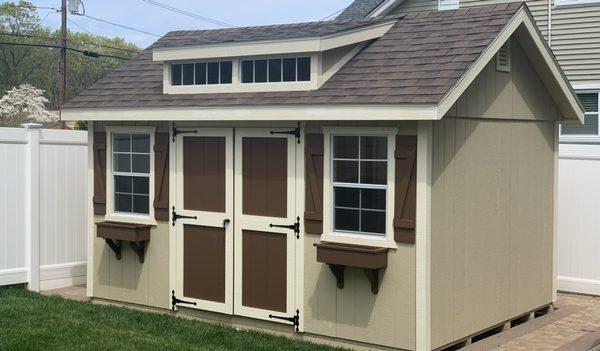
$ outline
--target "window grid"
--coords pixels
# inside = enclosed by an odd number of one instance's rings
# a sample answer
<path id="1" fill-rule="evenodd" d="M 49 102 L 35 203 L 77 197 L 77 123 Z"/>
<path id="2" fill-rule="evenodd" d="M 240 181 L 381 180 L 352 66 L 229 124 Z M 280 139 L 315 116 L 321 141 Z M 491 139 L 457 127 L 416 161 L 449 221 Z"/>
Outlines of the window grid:
<path id="1" fill-rule="evenodd" d="M 116 190 L 117 177 L 126 177 L 131 179 L 134 178 L 148 178 L 148 184 L 150 184 L 150 172 L 146 173 L 133 172 L 133 157 L 130 156 L 129 165 L 130 172 L 115 171 L 116 166 L 114 160 L 116 155 L 146 155 L 150 157 L 151 153 L 137 152 L 132 151 L 133 149 L 133 135 L 144 135 L 150 137 L 148 134 L 142 133 L 114 133 L 112 136 L 112 166 L 114 195 L 113 198 L 113 205 L 115 209 L 115 213 L 143 215 L 147 215 L 150 213 L 139 213 L 133 212 L 134 206 L 134 196 L 147 197 L 149 202 L 149 193 L 150 189 L 148 189 L 148 194 L 136 193 L 132 184 L 131 192 L 120 192 Z M 132 212 L 117 211 L 117 195 L 124 195 L 131 196 L 131 206 Z M 115 140 L 118 135 L 129 135 L 129 152 L 115 151 Z"/>
<path id="2" fill-rule="evenodd" d="M 306 80 L 299 80 L 299 70 L 298 59 L 309 59 L 309 69 L 312 64 L 309 57 L 287 57 L 285 58 L 272 58 L 248 60 L 240 60 L 240 68 L 239 72 L 240 78 L 240 82 L 243 84 L 256 84 L 279 83 L 289 83 L 310 81 L 312 79 Z M 284 81 L 284 66 L 283 62 L 287 59 L 295 59 L 295 81 Z M 256 82 L 256 61 L 260 61 L 265 59 L 267 62 L 267 82 Z M 276 81 L 270 81 L 269 76 L 271 61 L 274 60 L 280 60 L 280 80 Z M 244 62 L 252 62 L 252 82 L 244 82 L 242 77 L 244 72 L 243 65 Z"/>
<path id="3" fill-rule="evenodd" d="M 386 162 L 386 170 L 388 165 L 388 159 L 362 159 L 361 151 L 362 149 L 362 138 L 368 135 L 359 135 L 358 138 L 358 156 L 356 159 L 350 158 L 337 158 L 333 156 L 334 152 L 334 147 L 331 148 L 332 157 L 331 158 L 331 165 L 330 169 L 332 174 L 331 179 L 332 188 L 333 208 L 334 213 L 333 218 L 333 222 L 334 232 L 356 234 L 362 234 L 374 236 L 386 236 L 386 233 L 382 233 L 362 231 L 362 217 L 363 211 L 386 213 L 387 211 L 387 191 L 388 187 L 387 184 L 377 184 L 361 183 L 362 180 L 361 175 L 361 162 Z M 357 208 L 336 205 L 336 195 L 335 188 L 350 188 L 372 190 L 385 190 L 386 192 L 385 197 L 386 209 L 382 210 L 380 209 L 362 208 L 362 192 L 359 192 L 359 207 Z M 335 161 L 350 161 L 358 163 L 358 182 L 356 183 L 336 182 L 333 174 Z M 359 231 L 346 230 L 342 229 L 337 229 L 335 211 L 338 209 L 358 211 Z M 332 135 L 332 145 L 335 145 L 334 139 L 336 135 Z M 387 170 L 386 172 L 386 179 L 387 177 Z M 383 226 L 386 227 L 387 223 Z"/>
<path id="4" fill-rule="evenodd" d="M 193 85 L 188 85 L 184 84 L 184 73 L 183 64 L 171 64 L 172 67 L 177 65 L 180 66 L 180 84 L 173 84 L 173 78 L 171 78 L 171 85 L 176 86 L 195 86 L 218 85 L 223 85 L 232 84 L 232 82 L 224 83 L 222 81 L 221 70 L 222 72 L 222 65 L 225 63 L 230 63 L 233 67 L 233 61 L 219 61 L 217 62 L 202 62 L 190 63 L 193 67 L 192 73 L 193 81 Z M 208 66 L 212 63 L 218 63 L 218 84 L 209 84 L 209 71 Z M 200 83 L 196 81 L 196 68 L 198 64 L 205 64 L 204 83 Z M 171 74 L 173 74 L 173 68 L 171 68 Z"/>
<path id="5" fill-rule="evenodd" d="M 598 99 L 597 104 L 596 111 L 584 112 L 584 124 L 585 124 L 587 117 L 595 117 L 597 120 L 597 128 L 596 126 L 597 133 L 593 134 L 563 133 L 563 125 L 560 126 L 561 130 L 560 135 L 563 138 L 570 138 L 574 139 L 581 138 L 600 137 L 600 92 L 596 91 L 588 92 L 582 91 L 578 91 L 577 94 L 578 96 L 583 95 L 587 95 L 594 94 L 598 95 Z M 585 125 L 579 125 L 583 127 Z"/>

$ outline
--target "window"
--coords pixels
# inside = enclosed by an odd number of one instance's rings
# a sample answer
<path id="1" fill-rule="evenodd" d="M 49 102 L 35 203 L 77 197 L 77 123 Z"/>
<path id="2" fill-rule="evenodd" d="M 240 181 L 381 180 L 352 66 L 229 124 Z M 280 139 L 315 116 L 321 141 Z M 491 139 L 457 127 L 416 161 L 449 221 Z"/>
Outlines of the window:
<path id="1" fill-rule="evenodd" d="M 578 96 L 585 110 L 585 121 L 583 125 L 577 124 L 569 125 L 565 124 L 561 125 L 561 135 L 571 137 L 599 137 L 599 118 L 600 114 L 599 101 L 599 92 L 592 92 L 590 93 L 579 93 Z"/>
<path id="2" fill-rule="evenodd" d="M 596 4 L 600 2 L 600 0 L 556 0 L 555 5 L 558 6 L 572 6 L 581 5 L 592 4 Z"/>
<path id="3" fill-rule="evenodd" d="M 249 60 L 241 60 L 241 71 L 242 83 L 269 83 L 292 82 L 302 82 L 311 80 L 311 61 L 310 57 L 302 57 L 298 58 L 284 58 Z"/>
<path id="4" fill-rule="evenodd" d="M 112 133 L 112 156 L 113 206 L 114 212 L 120 214 L 132 214 L 149 216 L 150 212 L 150 184 L 151 162 L 151 138 L 150 134 L 140 133 Z"/>
<path id="5" fill-rule="evenodd" d="M 388 136 L 361 136 L 333 135 L 331 142 L 332 157 L 331 166 L 333 217 L 333 232 L 351 233 L 382 237 L 386 237 L 386 219 L 388 179 Z"/>
<path id="6" fill-rule="evenodd" d="M 458 9 L 459 7 L 459 0 L 438 0 L 438 10 L 442 11 L 443 10 L 449 10 Z"/>
<path id="7" fill-rule="evenodd" d="M 232 69 L 233 65 L 232 61 L 223 61 L 221 62 L 187 63 L 181 64 L 171 64 L 171 86 L 178 86 L 209 85 L 226 84 L 232 84 Z"/>

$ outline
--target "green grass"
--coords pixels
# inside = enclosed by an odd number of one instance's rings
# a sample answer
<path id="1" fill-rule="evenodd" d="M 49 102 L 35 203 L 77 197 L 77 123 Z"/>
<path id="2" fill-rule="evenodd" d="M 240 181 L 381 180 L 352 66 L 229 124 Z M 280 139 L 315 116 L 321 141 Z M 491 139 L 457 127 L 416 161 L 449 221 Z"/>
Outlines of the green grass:
<path id="1" fill-rule="evenodd" d="M 98 305 L 67 300 L 60 297 L 51 297 L 29 292 L 20 286 L 0 287 L 0 350 L 240 350 L 335 350 L 329 347 L 251 331 L 239 331 L 233 328 L 180 318 L 165 314 L 143 312 L 122 307 Z"/>

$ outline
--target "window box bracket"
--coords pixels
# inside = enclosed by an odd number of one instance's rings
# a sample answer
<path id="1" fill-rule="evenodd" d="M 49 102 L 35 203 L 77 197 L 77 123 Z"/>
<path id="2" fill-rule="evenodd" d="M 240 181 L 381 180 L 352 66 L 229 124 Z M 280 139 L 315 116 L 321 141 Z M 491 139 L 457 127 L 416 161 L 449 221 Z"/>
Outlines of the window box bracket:
<path id="1" fill-rule="evenodd" d="M 138 256 L 140 263 L 144 263 L 146 247 L 150 239 L 150 225 L 145 225 L 111 222 L 101 222 L 97 224 L 97 237 L 104 239 L 110 248 L 115 252 L 117 260 L 120 260 L 122 255 L 122 242 L 127 241 L 134 252 Z"/>
<path id="2" fill-rule="evenodd" d="M 379 269 L 387 267 L 389 249 L 375 247 L 327 242 L 322 242 L 314 244 L 317 250 L 317 262 L 326 263 L 336 279 L 338 289 L 343 289 L 344 285 L 344 273 L 346 267 L 362 268 L 370 284 L 372 293 L 376 295 L 379 291 Z"/>

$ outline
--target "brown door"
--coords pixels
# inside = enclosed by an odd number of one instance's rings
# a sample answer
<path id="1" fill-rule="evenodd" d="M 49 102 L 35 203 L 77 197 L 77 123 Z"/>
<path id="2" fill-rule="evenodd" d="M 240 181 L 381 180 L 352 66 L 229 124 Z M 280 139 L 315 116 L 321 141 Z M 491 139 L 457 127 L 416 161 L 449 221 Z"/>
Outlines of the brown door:
<path id="1" fill-rule="evenodd" d="M 185 306 L 205 310 L 233 314 L 233 222 L 233 129 L 219 129 L 201 128 L 196 133 L 177 137 L 177 182 L 176 213 L 186 217 L 175 221 L 177 240 L 176 296 L 197 305 L 186 304 Z"/>
<path id="2" fill-rule="evenodd" d="M 235 254 L 234 313 L 241 316 L 270 320 L 269 315 L 290 316 L 295 314 L 294 299 L 296 234 L 294 229 L 284 228 L 297 222 L 295 195 L 296 177 L 295 171 L 296 139 L 291 136 L 271 135 L 270 130 L 258 129 L 236 129 L 235 154 L 235 208 Z"/>

